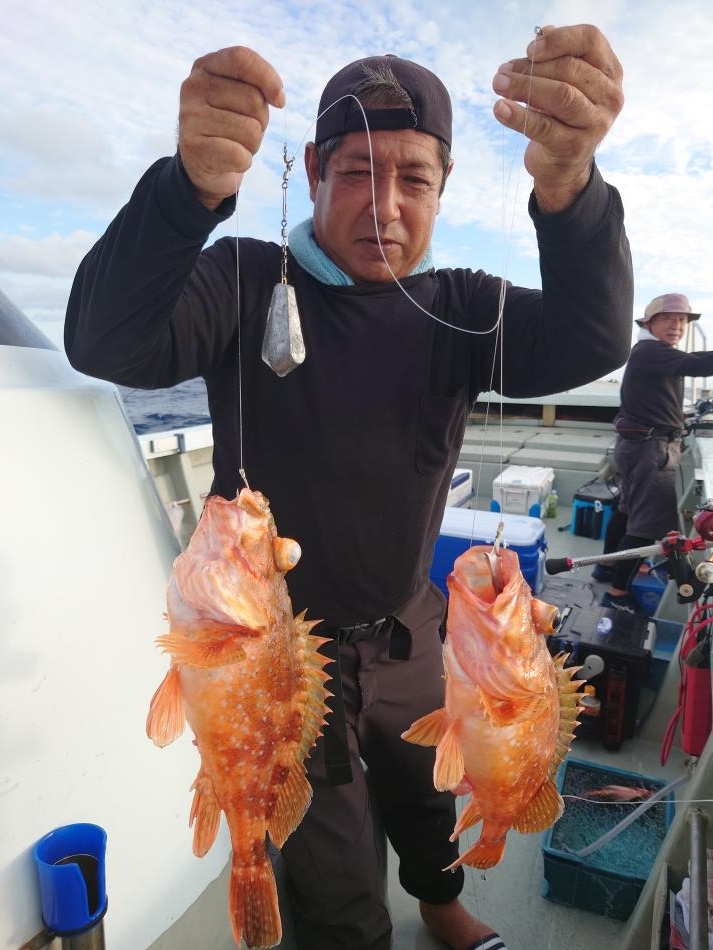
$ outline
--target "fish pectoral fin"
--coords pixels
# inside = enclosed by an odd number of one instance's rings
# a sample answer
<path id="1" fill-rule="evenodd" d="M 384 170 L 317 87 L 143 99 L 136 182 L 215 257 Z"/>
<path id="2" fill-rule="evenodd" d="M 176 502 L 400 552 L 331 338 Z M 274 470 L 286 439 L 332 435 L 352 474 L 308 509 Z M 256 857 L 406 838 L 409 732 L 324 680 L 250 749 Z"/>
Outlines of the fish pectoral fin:
<path id="1" fill-rule="evenodd" d="M 444 707 L 436 710 L 416 720 L 400 737 L 409 742 L 423 746 L 437 746 L 444 737 L 450 723 L 450 720 Z"/>
<path id="2" fill-rule="evenodd" d="M 455 841 L 462 832 L 468 828 L 478 823 L 483 818 L 479 805 L 475 801 L 473 796 L 462 810 L 458 817 L 452 834 L 449 839 L 451 842 Z"/>
<path id="3" fill-rule="evenodd" d="M 564 808 L 564 803 L 556 788 L 553 778 L 547 777 L 533 798 L 526 806 L 512 826 L 520 833 L 534 833 L 544 831 L 552 826 L 562 815 Z"/>
<path id="4" fill-rule="evenodd" d="M 267 818 L 267 828 L 271 840 L 276 848 L 280 849 L 286 840 L 299 824 L 304 816 L 312 798 L 312 790 L 307 779 L 304 767 L 301 762 L 295 762 L 290 769 L 286 779 L 278 795 L 272 812 Z"/>
<path id="5" fill-rule="evenodd" d="M 220 637 L 216 637 L 204 640 L 193 640 L 179 633 L 170 633 L 157 638 L 156 644 L 161 647 L 163 652 L 171 653 L 174 662 L 189 665 L 200 668 L 208 669 L 235 664 L 245 659 L 246 654 L 241 644 L 242 632 L 232 632 Z"/>
<path id="6" fill-rule="evenodd" d="M 189 827 L 195 823 L 193 841 L 193 853 L 198 857 L 203 857 L 209 850 L 213 844 L 218 832 L 221 810 L 216 797 L 213 784 L 211 780 L 201 767 L 195 781 L 190 789 L 195 791 L 189 821 Z"/>
<path id="7" fill-rule="evenodd" d="M 152 698 L 146 724 L 147 735 L 158 747 L 164 747 L 174 741 L 183 732 L 186 723 L 185 714 L 181 692 L 179 671 L 173 664 Z"/>
<path id="8" fill-rule="evenodd" d="M 485 820 L 479 841 L 444 870 L 452 870 L 464 864 L 474 868 L 484 869 L 492 867 L 499 863 L 503 856 L 505 849 L 507 828 L 503 829 L 496 824 Z"/>
<path id="9" fill-rule="evenodd" d="M 464 760 L 456 732 L 455 723 L 451 722 L 436 749 L 436 759 L 434 769 L 434 787 L 440 791 L 450 790 L 458 786 L 465 774 Z"/>

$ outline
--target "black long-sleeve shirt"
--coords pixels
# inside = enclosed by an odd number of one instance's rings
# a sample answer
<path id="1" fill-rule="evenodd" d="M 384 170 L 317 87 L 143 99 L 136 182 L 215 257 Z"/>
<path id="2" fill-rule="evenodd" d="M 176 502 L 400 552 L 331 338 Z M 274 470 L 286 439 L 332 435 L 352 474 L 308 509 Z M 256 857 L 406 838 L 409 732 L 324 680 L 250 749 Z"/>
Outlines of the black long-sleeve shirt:
<path id="1" fill-rule="evenodd" d="M 489 389 L 495 359 L 494 387 L 509 396 L 537 396 L 584 384 L 622 364 L 628 355 L 633 294 L 630 256 L 619 195 L 595 171 L 586 189 L 565 212 L 542 217 L 530 199 L 541 254 L 542 292 L 509 286 L 504 309 L 504 368 L 501 382 L 496 334 L 469 336 L 440 325 L 419 311 L 392 282 L 333 287 L 316 281 L 290 257 L 289 277 L 296 290 L 307 354 L 305 363 L 285 378 L 278 378 L 261 360 L 262 336 L 271 293 L 281 271 L 279 246 L 250 239 L 239 240 L 243 463 L 251 485 L 269 497 L 280 533 L 296 538 L 303 547 L 302 561 L 287 577 L 295 608 L 338 625 L 367 621 L 395 612 L 424 587 L 469 408 L 480 392 Z M 228 201 L 214 214 L 201 205 L 177 159 L 163 159 L 149 168 L 129 201 L 79 267 L 69 302 L 65 332 L 66 351 L 76 369 L 126 385 L 147 388 L 167 386 L 200 375 L 206 379 L 214 436 L 214 493 L 233 498 L 239 483 L 238 358 L 235 239 L 224 238 L 201 250 L 212 228 L 232 210 Z M 403 284 L 423 307 L 449 323 L 482 331 L 495 325 L 501 281 L 480 271 L 443 269 L 404 279 Z"/>
<path id="2" fill-rule="evenodd" d="M 645 339 L 638 342 L 632 349 L 622 382 L 621 391 L 621 408 L 616 421 L 617 430 L 653 428 L 663 430 L 674 430 L 683 427 L 684 419 L 682 404 L 684 377 L 704 376 L 713 375 L 713 351 L 700 351 L 689 353 L 680 351 L 663 340 Z"/>

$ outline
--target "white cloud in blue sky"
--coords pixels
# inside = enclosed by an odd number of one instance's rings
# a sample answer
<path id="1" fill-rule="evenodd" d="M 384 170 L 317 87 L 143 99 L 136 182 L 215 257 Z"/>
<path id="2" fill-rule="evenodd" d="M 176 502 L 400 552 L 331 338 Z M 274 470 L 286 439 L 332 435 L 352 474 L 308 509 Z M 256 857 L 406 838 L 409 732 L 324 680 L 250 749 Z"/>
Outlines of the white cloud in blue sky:
<path id="1" fill-rule="evenodd" d="M 279 236 L 282 139 L 294 150 L 310 127 L 324 82 L 340 66 L 363 55 L 387 51 L 418 60 L 440 74 L 453 96 L 455 168 L 444 196 L 433 245 L 439 265 L 475 267 L 506 274 L 513 282 L 535 286 L 539 281 L 534 240 L 525 205 L 531 182 L 521 166 L 522 145 L 493 120 L 491 80 L 501 61 L 522 55 L 536 24 L 595 23 L 609 38 L 625 69 L 626 107 L 598 153 L 604 176 L 622 190 L 635 266 L 637 310 L 660 291 L 682 290 L 710 316 L 709 338 L 713 339 L 713 226 L 713 125 L 710 121 L 709 93 L 713 86 L 713 14 L 709 0 L 684 0 L 680 3 L 560 0 L 541 6 L 530 2 L 470 0 L 358 2 L 183 2 L 76 0 L 64 5 L 28 0 L 3 13 L 0 52 L 0 287 L 57 342 L 72 277 L 78 262 L 123 203 L 146 166 L 174 149 L 179 87 L 197 57 L 219 47 L 239 44 L 254 47 L 280 71 L 287 92 L 288 109 L 273 113 L 266 140 L 241 192 L 240 231 L 273 240 Z M 304 176 L 297 161 L 289 198 L 293 223 L 309 214 Z M 502 176 L 515 161 L 507 190 Z M 233 233 L 234 220 L 220 230 Z"/>

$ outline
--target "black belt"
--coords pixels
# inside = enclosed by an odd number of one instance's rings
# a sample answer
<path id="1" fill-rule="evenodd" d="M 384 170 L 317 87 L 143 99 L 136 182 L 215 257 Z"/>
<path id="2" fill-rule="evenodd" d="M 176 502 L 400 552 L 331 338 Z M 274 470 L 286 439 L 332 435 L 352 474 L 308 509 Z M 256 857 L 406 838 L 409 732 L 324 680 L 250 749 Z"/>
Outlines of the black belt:
<path id="1" fill-rule="evenodd" d="M 657 429 L 653 427 L 647 429 L 641 428 L 617 429 L 617 434 L 626 440 L 639 442 L 654 438 L 666 439 L 668 442 L 672 442 L 682 437 L 686 432 L 682 429 Z"/>
<path id="2" fill-rule="evenodd" d="M 345 627 L 322 628 L 314 632 L 329 638 L 320 651 L 332 661 L 324 667 L 333 679 L 326 684 L 333 696 L 327 701 L 331 710 L 324 733 L 326 774 L 328 782 L 331 786 L 349 783 L 353 780 L 349 754 L 343 693 L 342 688 L 340 658 L 340 645 L 351 645 L 389 633 L 389 659 L 409 660 L 411 647 L 411 633 L 396 617 L 388 616 L 376 621 Z"/>

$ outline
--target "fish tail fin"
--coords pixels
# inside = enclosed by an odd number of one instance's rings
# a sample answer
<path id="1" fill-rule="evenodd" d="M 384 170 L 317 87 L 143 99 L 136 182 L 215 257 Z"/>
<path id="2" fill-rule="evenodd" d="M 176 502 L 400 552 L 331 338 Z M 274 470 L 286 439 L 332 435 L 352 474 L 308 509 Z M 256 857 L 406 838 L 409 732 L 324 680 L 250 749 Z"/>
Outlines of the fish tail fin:
<path id="1" fill-rule="evenodd" d="M 212 781 L 201 768 L 191 788 L 195 792 L 189 819 L 189 826 L 193 826 L 195 821 L 193 841 L 193 853 L 198 857 L 203 857 L 212 847 L 218 832 L 221 810 L 216 797 Z"/>
<path id="2" fill-rule="evenodd" d="M 485 821 L 482 828 L 480 840 L 444 870 L 452 870 L 464 864 L 474 868 L 485 869 L 498 865 L 503 856 L 506 844 L 506 829 L 502 829 Z M 501 832 L 494 836 L 493 832 Z"/>
<path id="3" fill-rule="evenodd" d="M 186 721 L 180 686 L 180 675 L 177 667 L 173 664 L 152 698 L 146 724 L 147 735 L 158 747 L 164 747 L 174 741 L 184 730 Z"/>
<path id="4" fill-rule="evenodd" d="M 519 833 L 533 833 L 543 831 L 552 826 L 561 816 L 564 809 L 564 803 L 551 777 L 547 777 L 538 791 L 515 821 L 513 826 Z"/>
<path id="5" fill-rule="evenodd" d="M 401 738 L 412 743 L 424 746 L 437 746 L 443 738 L 447 730 L 450 721 L 445 708 L 440 708 L 416 720 L 405 732 L 401 734 Z"/>
<path id="6" fill-rule="evenodd" d="M 242 938 L 249 948 L 270 948 L 280 943 L 282 932 L 276 886 L 271 864 L 266 857 L 263 863 L 246 867 L 237 864 L 234 855 L 229 885 L 229 909 L 234 938 L 237 946 L 241 945 Z"/>

